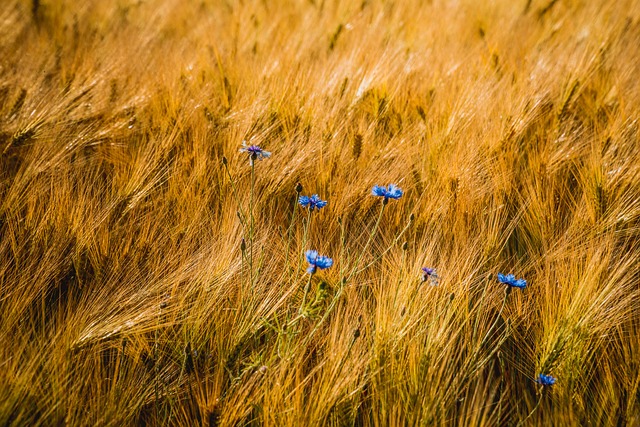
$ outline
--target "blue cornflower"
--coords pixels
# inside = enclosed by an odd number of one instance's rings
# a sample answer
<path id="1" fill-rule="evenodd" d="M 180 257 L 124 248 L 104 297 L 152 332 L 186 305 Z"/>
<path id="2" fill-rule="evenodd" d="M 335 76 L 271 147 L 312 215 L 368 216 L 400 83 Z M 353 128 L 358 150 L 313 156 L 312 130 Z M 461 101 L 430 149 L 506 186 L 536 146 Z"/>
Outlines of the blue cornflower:
<path id="1" fill-rule="evenodd" d="M 402 198 L 403 192 L 400 188 L 393 184 L 389 184 L 387 187 L 375 185 L 372 190 L 372 195 L 380 197 L 384 197 L 386 203 L 390 197 L 392 199 L 397 199 Z"/>
<path id="2" fill-rule="evenodd" d="M 556 383 L 556 379 L 552 376 L 551 375 L 539 374 L 537 379 L 536 380 L 537 383 L 543 386 L 550 386 L 555 384 Z"/>
<path id="3" fill-rule="evenodd" d="M 262 148 L 256 145 L 247 145 L 246 141 L 242 141 L 242 147 L 239 152 L 244 152 L 249 153 L 251 160 L 256 158 L 259 160 L 270 157 L 271 153 L 262 149 Z"/>
<path id="4" fill-rule="evenodd" d="M 319 210 L 327 205 L 327 201 L 322 201 L 316 193 L 310 197 L 308 196 L 299 196 L 299 204 L 304 207 L 308 207 L 312 211 L 317 208 Z"/>
<path id="5" fill-rule="evenodd" d="M 432 285 L 437 285 L 439 277 L 436 273 L 436 269 L 427 267 L 422 267 L 422 276 L 423 280 L 421 281 L 425 282 L 430 279 Z"/>
<path id="6" fill-rule="evenodd" d="M 307 260 L 310 265 L 307 270 L 308 273 L 312 275 L 316 273 L 317 268 L 322 269 L 330 268 L 333 264 L 333 260 L 326 256 L 319 256 L 317 250 L 306 250 L 305 255 Z"/>
<path id="7" fill-rule="evenodd" d="M 510 287 L 515 287 L 521 289 L 525 289 L 526 285 L 527 284 L 525 279 L 515 279 L 515 276 L 512 274 L 504 275 L 498 272 L 497 277 L 498 277 L 498 281 L 507 285 Z"/>

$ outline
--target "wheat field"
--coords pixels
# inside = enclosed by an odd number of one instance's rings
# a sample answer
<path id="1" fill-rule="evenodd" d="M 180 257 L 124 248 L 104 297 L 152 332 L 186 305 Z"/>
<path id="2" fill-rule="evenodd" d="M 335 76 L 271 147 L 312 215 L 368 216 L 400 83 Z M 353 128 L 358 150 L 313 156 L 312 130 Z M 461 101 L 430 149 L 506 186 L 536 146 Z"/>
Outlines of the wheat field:
<path id="1" fill-rule="evenodd" d="M 632 0 L 361 0 L 116 0 L 2 0 L 0 7 L 0 424 L 16 426 L 55 425 L 84 426 L 519 426 L 640 425 L 640 4 Z M 313 249 L 333 259 L 333 267 L 308 269 L 305 251 Z M 371 188 L 391 184 L 403 189 L 402 198 L 375 197 Z M 513 288 L 497 279 L 499 273 L 527 280 L 525 289 Z M 297 199 L 315 194 L 328 204 L 312 211 Z M 267 159 L 240 151 L 244 143 L 272 153 Z M 555 384 L 541 384 L 540 374 L 553 376 Z"/>

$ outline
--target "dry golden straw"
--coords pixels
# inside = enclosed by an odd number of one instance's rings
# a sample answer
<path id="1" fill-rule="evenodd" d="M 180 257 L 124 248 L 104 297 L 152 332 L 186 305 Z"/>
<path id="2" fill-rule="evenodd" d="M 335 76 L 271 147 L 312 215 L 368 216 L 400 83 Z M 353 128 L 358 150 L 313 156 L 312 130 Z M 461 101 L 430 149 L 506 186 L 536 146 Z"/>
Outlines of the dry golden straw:
<path id="1" fill-rule="evenodd" d="M 153 0 L 2 0 L 0 8 L 0 425 L 357 426 L 640 425 L 640 3 L 634 0 L 355 0 Z M 392 184 L 404 190 L 398 200 L 372 196 L 372 186 Z M 316 195 L 328 205 L 314 210 L 298 204 L 298 197 Z M 270 157 L 240 151 L 243 142 L 271 152 Z"/>

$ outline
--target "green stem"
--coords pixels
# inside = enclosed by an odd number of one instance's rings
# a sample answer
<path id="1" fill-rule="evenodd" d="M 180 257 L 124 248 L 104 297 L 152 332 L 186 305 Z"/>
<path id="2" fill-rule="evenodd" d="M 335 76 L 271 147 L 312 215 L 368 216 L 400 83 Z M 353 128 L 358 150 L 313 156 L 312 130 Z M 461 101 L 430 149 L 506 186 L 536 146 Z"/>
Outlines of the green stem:
<path id="1" fill-rule="evenodd" d="M 285 266 L 284 273 L 288 275 L 290 285 L 291 275 L 289 271 L 289 256 L 290 246 L 292 235 L 292 233 L 297 213 L 298 201 L 300 194 L 299 192 L 296 192 L 296 197 L 294 201 L 294 206 L 290 224 L 288 231 L 287 241 L 285 255 Z"/>
<path id="2" fill-rule="evenodd" d="M 346 280 L 343 279 L 340 284 L 340 287 L 336 293 L 329 306 L 321 318 L 314 327 L 312 331 L 307 335 L 303 344 L 305 345 L 312 338 L 315 333 L 326 320 L 329 316 L 335 307 L 341 296 L 344 290 Z"/>
<path id="3" fill-rule="evenodd" d="M 340 288 L 332 300 L 329 306 L 322 317 L 304 341 L 308 342 L 314 334 L 329 316 L 335 307 L 341 296 L 344 290 L 345 285 L 357 271 L 358 266 L 364 253 L 365 253 L 374 237 L 381 221 L 386 203 L 383 200 L 381 210 L 373 229 L 362 251 L 357 258 L 354 268 L 347 278 L 344 277 L 342 267 L 343 263 L 341 259 L 341 277 Z M 341 222 L 341 258 L 343 257 L 344 237 L 344 226 Z"/>
<path id="4" fill-rule="evenodd" d="M 250 279 L 251 288 L 253 288 L 253 257 L 254 235 L 254 215 L 253 211 L 254 207 L 254 200 L 255 178 L 255 162 L 253 158 L 251 160 L 251 178 L 250 201 L 250 224 L 249 233 L 250 255 L 249 259 Z"/>
<path id="5" fill-rule="evenodd" d="M 246 272 L 246 261 L 247 257 L 245 243 L 244 245 L 244 240 L 243 238 L 241 245 L 241 279 L 242 283 L 244 283 Z M 244 297 L 245 290 L 250 288 L 242 286 L 240 288 L 240 301 L 242 301 Z"/>
<path id="6" fill-rule="evenodd" d="M 226 171 L 232 187 L 232 192 L 237 204 L 238 208 L 239 217 L 241 224 L 243 228 L 246 227 L 246 218 L 243 212 L 242 211 L 242 206 L 240 202 L 235 184 L 235 182 L 228 168 L 227 162 L 223 162 Z"/>
<path id="7" fill-rule="evenodd" d="M 308 293 L 309 292 L 312 281 L 312 276 L 313 278 L 314 273 L 310 273 L 309 278 L 306 285 L 305 285 L 302 302 L 299 311 L 300 314 L 304 313 L 303 312 L 304 306 L 305 306 Z"/>
<path id="8" fill-rule="evenodd" d="M 308 230 L 309 232 L 311 216 L 311 211 L 309 208 L 307 215 L 306 223 L 304 225 L 303 237 L 302 246 L 302 251 L 301 255 L 298 260 L 298 263 L 295 276 L 296 278 L 299 276 L 301 267 L 304 257 L 304 251 L 307 244 Z"/>
<path id="9" fill-rule="evenodd" d="M 346 279 L 344 276 L 344 261 L 343 259 L 345 250 L 344 229 L 344 225 L 343 220 L 339 218 L 339 223 L 341 227 L 341 240 L 340 263 L 340 286 L 338 290 L 332 299 L 327 309 L 321 318 L 307 337 L 305 342 L 309 342 L 308 341 L 329 316 L 335 307 L 341 296 L 343 292 L 346 283 Z"/>

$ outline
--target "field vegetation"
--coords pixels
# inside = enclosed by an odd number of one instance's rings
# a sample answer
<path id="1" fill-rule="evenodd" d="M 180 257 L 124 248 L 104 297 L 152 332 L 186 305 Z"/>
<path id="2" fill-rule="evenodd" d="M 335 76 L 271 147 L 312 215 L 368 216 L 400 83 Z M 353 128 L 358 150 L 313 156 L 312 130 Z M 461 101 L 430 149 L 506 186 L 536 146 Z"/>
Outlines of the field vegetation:
<path id="1" fill-rule="evenodd" d="M 115 0 L 3 0 L 0 5 L 0 425 L 355 426 L 640 425 L 640 3 L 632 0 L 355 0 Z M 305 251 L 312 249 L 333 259 L 333 266 L 308 270 Z M 372 196 L 374 184 L 402 188 L 399 199 Z M 312 211 L 298 203 L 298 198 L 317 194 L 328 205 Z M 498 280 L 498 272 L 527 280 L 525 289 L 512 288 Z M 244 142 L 272 153 L 262 160 L 240 150 Z M 554 385 L 539 385 L 540 373 L 555 378 Z"/>

